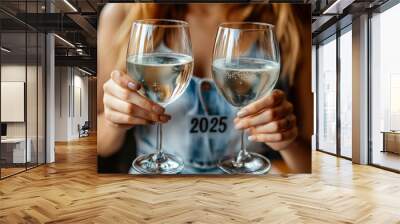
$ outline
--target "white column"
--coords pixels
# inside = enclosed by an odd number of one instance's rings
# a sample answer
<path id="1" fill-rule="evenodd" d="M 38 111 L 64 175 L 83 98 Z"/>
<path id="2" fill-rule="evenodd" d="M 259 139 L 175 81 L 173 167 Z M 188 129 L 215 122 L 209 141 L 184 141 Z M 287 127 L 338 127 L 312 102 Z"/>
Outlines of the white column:
<path id="1" fill-rule="evenodd" d="M 354 163 L 363 164 L 368 164 L 368 15 L 362 15 L 354 19 L 353 18 L 352 29 L 352 65 L 353 63 L 352 70 L 353 75 L 352 84 L 352 93 L 353 97 L 352 104 L 352 159 Z"/>
<path id="2" fill-rule="evenodd" d="M 46 163 L 51 163 L 55 161 L 55 147 L 54 143 L 55 129 L 55 49 L 54 34 L 47 34 L 46 39 L 46 59 L 47 63 L 46 72 L 46 128 Z"/>

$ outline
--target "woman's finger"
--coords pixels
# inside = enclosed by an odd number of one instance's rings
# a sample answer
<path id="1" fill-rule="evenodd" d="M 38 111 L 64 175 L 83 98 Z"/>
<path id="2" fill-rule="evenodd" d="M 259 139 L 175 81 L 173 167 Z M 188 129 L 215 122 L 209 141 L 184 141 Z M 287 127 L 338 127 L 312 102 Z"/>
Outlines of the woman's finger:
<path id="1" fill-rule="evenodd" d="M 285 100 L 285 94 L 283 91 L 279 90 L 274 90 L 271 94 L 267 95 L 256 101 L 248 105 L 240 110 L 237 115 L 239 117 L 244 117 L 249 115 L 256 114 L 268 108 L 271 108 L 278 105 Z"/>
<path id="2" fill-rule="evenodd" d="M 255 127 L 250 128 L 250 131 L 251 135 L 258 134 L 267 134 L 276 133 L 288 130 L 296 126 L 296 117 L 294 114 L 290 114 L 290 115 L 282 119 L 275 121 L 273 121 L 264 125 L 260 125 Z"/>
<path id="3" fill-rule="evenodd" d="M 129 89 L 133 91 L 136 91 L 140 89 L 141 88 L 140 84 L 134 81 L 134 80 L 124 73 L 120 71 L 116 70 L 111 73 L 111 79 L 119 85 L 124 88 Z"/>
<path id="4" fill-rule="evenodd" d="M 154 122 L 163 122 L 163 123 L 167 121 L 171 118 L 169 115 L 161 115 L 145 110 L 138 106 L 119 99 L 111 95 L 107 94 L 105 94 L 103 99 L 104 103 L 105 106 L 110 108 L 113 110 L 127 114 L 131 116 L 137 117 Z"/>
<path id="5" fill-rule="evenodd" d="M 141 95 L 137 92 L 135 91 L 131 91 L 122 87 L 112 80 L 108 80 L 110 81 L 107 81 L 103 88 L 104 88 L 104 92 L 114 96 L 122 100 L 139 106 L 144 109 L 149 111 L 150 112 L 154 112 L 158 114 L 163 114 L 165 110 L 164 108 L 152 101 Z"/>
<path id="6" fill-rule="evenodd" d="M 115 124 L 126 125 L 145 125 L 153 123 L 149 121 L 141 118 L 135 117 L 116 111 L 109 108 L 105 108 L 104 114 L 106 119 L 110 122 Z"/>
<path id="7" fill-rule="evenodd" d="M 295 138 L 297 135 L 297 127 L 295 127 L 293 128 L 288 130 L 284 132 L 268 134 L 259 134 L 251 135 L 247 138 L 251 141 L 256 142 L 270 143 L 273 143 L 291 140 Z"/>
<path id="8" fill-rule="evenodd" d="M 106 123 L 111 126 L 114 127 L 121 129 L 127 130 L 133 127 L 131 126 L 133 125 L 119 124 L 113 123 L 109 121 L 106 119 Z"/>
<path id="9" fill-rule="evenodd" d="M 270 109 L 265 110 L 261 113 L 257 114 L 254 116 L 249 116 L 242 118 L 237 119 L 235 123 L 235 128 L 238 129 L 244 129 L 269 123 L 270 122 L 281 119 L 285 117 L 293 112 L 293 106 L 290 102 L 286 101 L 281 105 Z"/>

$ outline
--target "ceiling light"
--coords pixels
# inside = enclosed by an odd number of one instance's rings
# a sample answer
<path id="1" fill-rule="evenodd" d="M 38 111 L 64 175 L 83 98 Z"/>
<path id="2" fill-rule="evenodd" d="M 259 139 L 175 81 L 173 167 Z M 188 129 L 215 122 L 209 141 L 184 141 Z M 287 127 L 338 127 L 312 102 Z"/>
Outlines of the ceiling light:
<path id="1" fill-rule="evenodd" d="M 84 73 L 90 76 L 93 75 L 93 74 L 89 72 L 78 67 L 78 71 L 79 70 Z"/>
<path id="2" fill-rule="evenodd" d="M 70 42 L 60 36 L 56 34 L 53 35 L 58 38 L 58 39 L 62 41 L 66 44 L 73 48 L 75 48 L 75 45 L 74 45 Z"/>
<path id="3" fill-rule="evenodd" d="M 63 0 L 65 4 L 67 4 L 74 12 L 78 12 L 78 10 L 67 0 Z"/>
<path id="4" fill-rule="evenodd" d="M 326 15 L 327 14 L 342 14 L 344 9 L 346 8 L 354 2 L 356 0 L 337 0 L 326 9 L 324 11 L 322 14 Z"/>
<path id="5" fill-rule="evenodd" d="M 3 51 L 7 53 L 10 53 L 12 51 L 4 47 L 1 47 L 1 49 L 0 47 L 1 51 Z"/>

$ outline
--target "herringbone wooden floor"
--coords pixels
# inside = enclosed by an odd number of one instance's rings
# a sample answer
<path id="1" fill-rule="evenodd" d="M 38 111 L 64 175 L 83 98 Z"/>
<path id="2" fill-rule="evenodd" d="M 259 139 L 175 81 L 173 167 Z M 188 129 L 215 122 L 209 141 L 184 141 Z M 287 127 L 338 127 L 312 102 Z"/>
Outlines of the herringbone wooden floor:
<path id="1" fill-rule="evenodd" d="M 400 223 L 400 175 L 368 166 L 352 165 L 351 162 L 318 152 L 313 153 L 313 174 L 287 176 L 270 175 L 263 177 L 165 177 L 159 178 L 122 175 L 96 175 L 96 139 L 92 137 L 74 143 L 57 145 L 57 163 L 40 167 L 7 179 L 0 181 L 0 223 L 153 223 L 371 223 L 375 224 Z"/>

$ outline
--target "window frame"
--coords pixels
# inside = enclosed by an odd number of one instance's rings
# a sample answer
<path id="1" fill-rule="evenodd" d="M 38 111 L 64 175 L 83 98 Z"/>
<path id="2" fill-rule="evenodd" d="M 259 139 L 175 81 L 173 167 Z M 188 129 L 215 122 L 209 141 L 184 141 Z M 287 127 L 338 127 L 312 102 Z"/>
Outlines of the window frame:
<path id="1" fill-rule="evenodd" d="M 336 156 L 348 160 L 352 161 L 352 158 L 342 155 L 341 150 L 341 130 L 340 107 L 341 100 L 340 93 L 340 83 L 341 79 L 340 78 L 341 74 L 340 61 L 341 60 L 340 55 L 340 40 L 341 36 L 348 32 L 352 32 L 352 22 L 350 22 L 341 28 L 337 28 L 336 32 L 325 38 L 319 41 L 315 44 L 316 48 L 315 55 L 316 66 L 315 70 L 316 74 L 315 75 L 316 97 L 316 130 L 315 132 L 316 136 L 316 151 L 322 152 L 331 155 Z M 325 44 L 331 41 L 336 41 L 336 102 L 336 149 L 335 153 L 330 152 L 326 150 L 320 148 L 319 137 L 320 132 L 318 122 L 319 124 L 319 104 L 320 100 L 319 95 L 319 76 L 320 78 L 319 69 L 319 53 L 318 49 L 323 42 Z"/>
<path id="2" fill-rule="evenodd" d="M 368 119 L 368 148 L 367 157 L 368 155 L 367 161 L 368 165 L 379 168 L 385 170 L 397 173 L 400 173 L 400 168 L 399 170 L 382 165 L 373 162 L 373 141 L 372 118 L 372 89 L 373 91 L 372 84 L 372 75 L 373 77 L 372 71 L 373 67 L 372 66 L 372 53 L 373 55 L 372 46 L 372 40 L 373 42 L 372 33 L 372 20 L 375 14 L 380 14 L 400 4 L 400 0 L 389 0 L 381 5 L 375 8 L 368 11 L 368 30 L 367 34 L 368 42 L 368 67 L 367 71 L 368 87 L 368 109 L 367 113 Z"/>
<path id="3" fill-rule="evenodd" d="M 25 165 L 23 169 L 8 175 L 4 175 L 2 172 L 2 168 L 0 165 L 0 181 L 7 178 L 40 166 L 47 163 L 47 109 L 46 111 L 47 105 L 47 53 L 47 32 L 42 31 L 35 28 L 13 16 L 13 14 L 0 7 L 0 12 L 1 12 L 7 15 L 12 19 L 22 24 L 23 29 L 11 32 L 9 31 L 0 30 L 0 45 L 2 45 L 2 34 L 11 33 L 19 33 L 24 34 L 25 50 L 24 48 L 25 56 L 25 77 L 24 110 L 24 126 L 25 132 L 24 136 L 25 144 Z M 28 135 L 28 117 L 27 100 L 28 68 L 28 34 L 33 34 L 36 38 L 36 45 L 35 50 L 36 58 L 32 64 L 36 67 L 35 71 L 36 79 L 36 90 L 34 94 L 36 94 L 36 122 L 32 125 L 36 125 L 36 135 L 31 138 L 36 138 L 36 155 L 35 162 L 28 165 L 27 159 Z M 44 97 L 42 100 L 43 105 L 41 105 L 44 114 L 39 115 L 39 83 L 38 79 L 39 73 L 39 65 L 43 66 L 41 71 L 43 89 L 42 96 Z M 39 119 L 43 124 L 43 139 L 42 152 L 45 152 L 41 155 L 43 161 L 39 163 Z M 44 1 L 37 0 L 30 2 L 36 4 L 36 12 L 39 12 L 39 2 L 43 3 Z M 23 1 L 25 9 L 25 20 L 28 12 L 27 5 L 28 1 Z M 0 68 L 4 65 L 3 64 L 2 55 L 0 53 Z M 43 57 L 42 58 L 43 65 L 39 63 L 39 56 Z M 2 147 L 0 143 L 0 159 L 1 155 Z M 0 70 L 0 83 L 2 80 L 1 73 L 1 68 Z M 39 40 L 41 43 L 42 49 L 39 48 Z M 48 12 L 48 7 L 46 7 L 45 12 Z M 38 55 L 40 51 L 42 55 Z M 0 105 L 0 110 L 2 109 Z"/>

